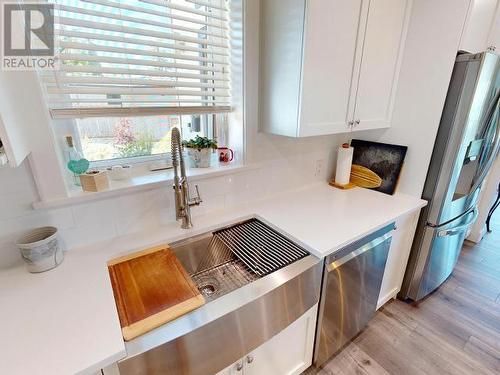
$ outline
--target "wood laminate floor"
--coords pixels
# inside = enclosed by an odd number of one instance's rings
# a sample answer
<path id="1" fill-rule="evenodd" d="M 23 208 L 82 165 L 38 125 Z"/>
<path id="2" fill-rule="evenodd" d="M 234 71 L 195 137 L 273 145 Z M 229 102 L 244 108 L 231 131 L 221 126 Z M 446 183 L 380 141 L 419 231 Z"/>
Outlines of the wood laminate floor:
<path id="1" fill-rule="evenodd" d="M 492 233 L 487 234 L 480 244 L 466 243 L 452 276 L 434 293 L 420 303 L 408 304 L 395 299 L 380 309 L 364 331 L 348 346 L 319 371 L 308 370 L 306 374 L 328 375 L 389 374 L 396 375 L 429 374 L 433 375 L 452 374 L 500 374 L 500 216 L 498 213 L 492 220 Z"/>

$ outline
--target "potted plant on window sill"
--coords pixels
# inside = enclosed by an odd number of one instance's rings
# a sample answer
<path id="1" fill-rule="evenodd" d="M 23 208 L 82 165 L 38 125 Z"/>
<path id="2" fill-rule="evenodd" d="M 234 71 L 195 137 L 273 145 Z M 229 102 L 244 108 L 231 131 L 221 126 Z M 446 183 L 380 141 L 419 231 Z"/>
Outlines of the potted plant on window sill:
<path id="1" fill-rule="evenodd" d="M 192 168 L 205 168 L 210 167 L 211 163 L 211 155 L 213 150 L 217 149 L 217 143 L 209 138 L 205 137 L 196 136 L 196 138 L 188 141 L 183 141 L 183 145 L 187 150 L 189 165 Z"/>

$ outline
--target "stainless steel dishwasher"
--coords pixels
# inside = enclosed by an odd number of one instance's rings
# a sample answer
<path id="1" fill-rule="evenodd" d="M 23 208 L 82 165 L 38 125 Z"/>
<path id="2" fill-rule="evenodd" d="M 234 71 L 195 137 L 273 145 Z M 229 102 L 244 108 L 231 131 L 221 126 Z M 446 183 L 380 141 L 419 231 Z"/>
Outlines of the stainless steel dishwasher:
<path id="1" fill-rule="evenodd" d="M 331 357 L 337 353 L 361 331 L 375 314 L 389 249 L 392 237 L 391 232 L 396 227 L 393 223 L 349 245 L 326 258 L 325 262 L 319 311 L 314 357 L 314 366 L 319 367 Z"/>

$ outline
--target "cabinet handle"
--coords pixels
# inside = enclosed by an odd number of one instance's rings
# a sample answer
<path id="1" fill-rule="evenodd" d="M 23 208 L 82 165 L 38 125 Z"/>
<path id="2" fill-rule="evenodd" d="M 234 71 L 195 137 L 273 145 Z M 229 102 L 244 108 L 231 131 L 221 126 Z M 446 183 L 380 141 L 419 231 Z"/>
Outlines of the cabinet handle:
<path id="1" fill-rule="evenodd" d="M 236 370 L 238 371 L 242 371 L 243 367 L 243 363 L 241 362 L 240 362 L 236 364 Z"/>
<path id="2" fill-rule="evenodd" d="M 355 126 L 360 124 L 360 120 L 358 118 L 355 122 Z"/>
<path id="3" fill-rule="evenodd" d="M 353 121 L 348 121 L 347 125 L 348 123 L 348 127 L 352 127 L 354 123 Z"/>
<path id="4" fill-rule="evenodd" d="M 254 361 L 254 357 L 250 355 L 246 357 L 247 363 L 250 364 Z"/>

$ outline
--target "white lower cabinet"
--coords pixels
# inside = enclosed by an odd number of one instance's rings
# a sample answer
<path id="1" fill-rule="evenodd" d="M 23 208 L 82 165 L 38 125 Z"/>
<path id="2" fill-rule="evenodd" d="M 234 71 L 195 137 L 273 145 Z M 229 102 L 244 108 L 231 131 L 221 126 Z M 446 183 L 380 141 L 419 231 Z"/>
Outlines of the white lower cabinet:
<path id="1" fill-rule="evenodd" d="M 117 364 L 115 363 L 103 369 L 102 370 L 102 375 L 120 375 L 120 372 Z"/>
<path id="2" fill-rule="evenodd" d="M 317 316 L 317 304 L 302 316 L 281 332 L 243 358 L 217 374 L 218 375 L 291 375 L 300 374 L 310 366 L 312 362 L 313 349 Z"/>
<path id="3" fill-rule="evenodd" d="M 396 230 L 393 232 L 391 244 L 385 269 L 378 302 L 377 309 L 397 295 L 401 288 L 403 279 L 410 253 L 419 216 L 420 210 L 401 216 L 396 221 Z"/>

